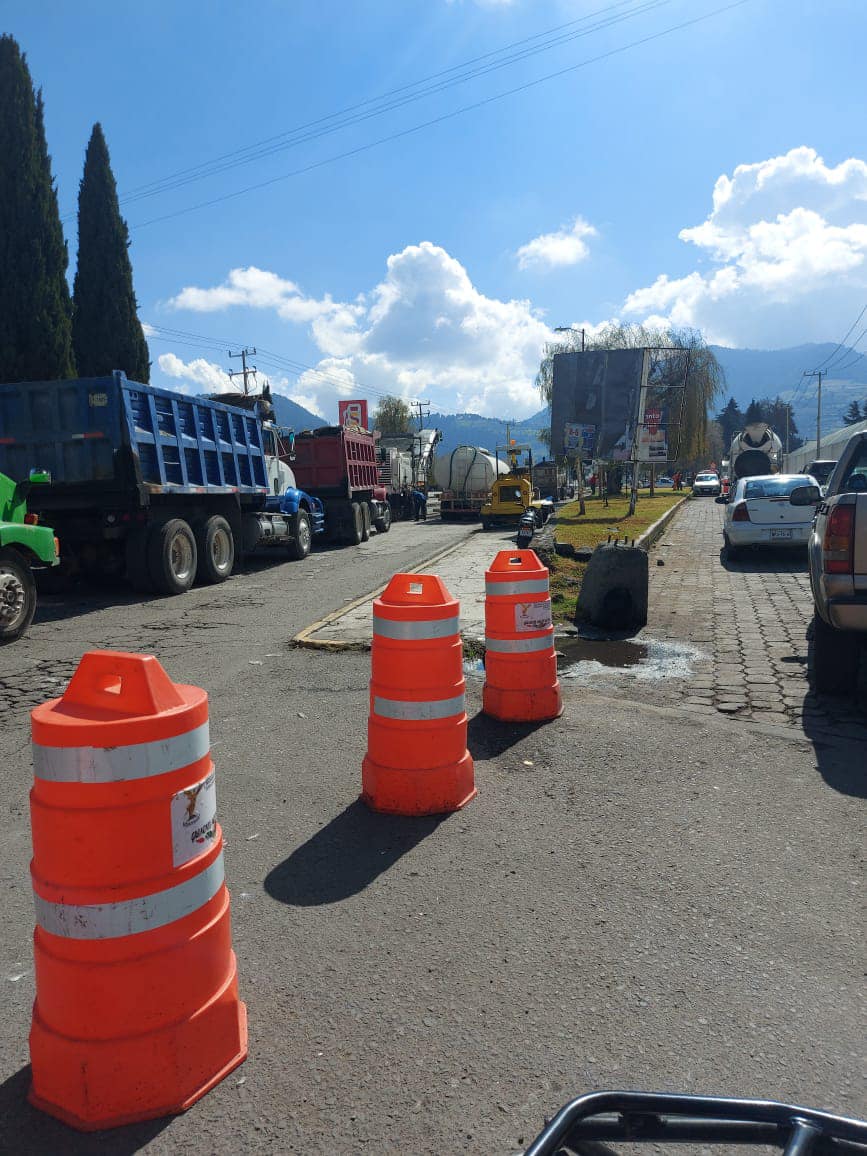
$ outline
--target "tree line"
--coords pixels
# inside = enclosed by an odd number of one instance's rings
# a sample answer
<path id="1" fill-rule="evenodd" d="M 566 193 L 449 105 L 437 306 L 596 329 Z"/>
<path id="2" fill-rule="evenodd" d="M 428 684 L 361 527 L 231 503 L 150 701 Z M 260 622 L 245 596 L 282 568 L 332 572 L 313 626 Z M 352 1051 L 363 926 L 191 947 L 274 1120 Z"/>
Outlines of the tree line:
<path id="1" fill-rule="evenodd" d="M 778 396 L 772 399 L 768 398 L 752 399 L 744 412 L 734 399 L 730 398 L 725 406 L 716 416 L 716 422 L 720 428 L 726 453 L 735 436 L 747 425 L 757 423 L 766 423 L 775 431 L 788 451 L 794 451 L 804 444 L 804 438 L 800 435 L 791 405 Z M 788 445 L 786 435 L 788 429 Z"/>
<path id="2" fill-rule="evenodd" d="M 100 123 L 94 124 L 87 148 L 78 199 L 78 255 L 72 295 L 67 281 L 68 251 L 62 228 L 45 132 L 42 91 L 35 90 L 25 56 L 13 37 L 3 34 L 0 38 L 0 244 L 0 382 L 33 381 L 104 375 L 121 368 L 134 380 L 148 383 L 150 366 L 147 343 L 138 317 L 129 252 L 129 230 L 121 215 L 107 144 Z"/>

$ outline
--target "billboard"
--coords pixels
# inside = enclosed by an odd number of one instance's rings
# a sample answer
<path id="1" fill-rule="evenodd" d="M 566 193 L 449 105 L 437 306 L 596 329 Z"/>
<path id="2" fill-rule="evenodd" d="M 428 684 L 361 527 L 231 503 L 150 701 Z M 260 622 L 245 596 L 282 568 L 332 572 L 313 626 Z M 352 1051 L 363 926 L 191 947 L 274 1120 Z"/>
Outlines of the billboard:
<path id="1" fill-rule="evenodd" d="M 566 445 L 567 427 L 594 427 L 594 447 L 589 456 L 605 461 L 630 461 L 634 454 L 641 388 L 646 374 L 647 352 L 644 348 L 633 349 L 599 350 L 555 354 L 553 361 L 552 413 L 551 424 L 553 455 L 570 453 Z"/>
<path id="2" fill-rule="evenodd" d="M 366 400 L 345 401 L 341 399 L 338 403 L 339 425 L 358 425 L 364 429 L 368 429 L 368 404 Z"/>

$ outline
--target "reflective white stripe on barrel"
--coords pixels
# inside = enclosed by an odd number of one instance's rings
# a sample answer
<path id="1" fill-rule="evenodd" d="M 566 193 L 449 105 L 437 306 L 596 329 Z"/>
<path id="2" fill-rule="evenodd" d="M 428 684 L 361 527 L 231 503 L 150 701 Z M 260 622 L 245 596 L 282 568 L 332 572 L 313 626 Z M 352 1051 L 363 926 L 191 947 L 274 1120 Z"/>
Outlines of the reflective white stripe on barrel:
<path id="1" fill-rule="evenodd" d="M 69 939 L 94 940 L 114 938 L 145 932 L 166 926 L 199 909 L 218 893 L 224 882 L 224 865 L 222 852 L 207 868 L 184 882 L 168 889 L 132 899 L 103 904 L 77 905 L 50 902 L 34 892 L 37 925 L 46 932 Z"/>
<path id="2" fill-rule="evenodd" d="M 541 637 L 514 639 L 498 639 L 486 638 L 486 650 L 498 653 L 526 653 L 553 649 L 553 630 Z"/>
<path id="3" fill-rule="evenodd" d="M 374 696 L 373 713 L 381 717 L 402 720 L 422 721 L 442 719 L 463 713 L 465 709 L 465 696 L 462 694 L 450 699 L 427 701 L 417 701 L 395 700 Z"/>
<path id="4" fill-rule="evenodd" d="M 373 614 L 373 630 L 375 635 L 395 640 L 424 640 L 448 637 L 460 633 L 460 619 L 458 615 L 443 619 L 418 621 L 398 621 L 384 618 Z"/>
<path id="5" fill-rule="evenodd" d="M 108 783 L 147 778 L 177 770 L 198 761 L 210 752 L 208 722 L 179 736 L 126 746 L 108 747 L 48 747 L 33 743 L 34 772 L 37 778 L 55 782 Z"/>
<path id="6" fill-rule="evenodd" d="M 486 580 L 485 588 L 487 596 L 506 596 L 541 593 L 549 593 L 549 578 L 529 579 L 510 581 L 494 581 Z"/>

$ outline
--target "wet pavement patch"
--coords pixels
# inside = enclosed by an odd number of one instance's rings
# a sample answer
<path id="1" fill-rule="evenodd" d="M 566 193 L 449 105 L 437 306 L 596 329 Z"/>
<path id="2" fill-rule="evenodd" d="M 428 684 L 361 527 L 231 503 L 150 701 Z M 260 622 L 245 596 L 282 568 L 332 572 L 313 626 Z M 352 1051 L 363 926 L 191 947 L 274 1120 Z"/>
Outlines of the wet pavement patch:
<path id="1" fill-rule="evenodd" d="M 698 648 L 687 643 L 657 640 L 643 635 L 636 638 L 607 638 L 603 636 L 557 636 L 555 640 L 559 677 L 581 684 L 588 684 L 607 677 L 613 679 L 624 676 L 642 681 L 658 681 L 670 679 L 690 679 L 697 663 L 708 658 L 707 654 Z M 465 656 L 464 669 L 465 676 L 471 679 L 484 679 L 484 660 L 482 654 L 472 653 Z"/>
<path id="2" fill-rule="evenodd" d="M 642 634 L 639 638 L 621 639 L 577 636 L 557 639 L 559 677 L 585 683 L 604 677 L 615 678 L 623 676 L 642 681 L 654 681 L 675 678 L 684 679 L 691 678 L 695 664 L 708 657 L 703 651 L 687 643 L 657 640 Z"/>

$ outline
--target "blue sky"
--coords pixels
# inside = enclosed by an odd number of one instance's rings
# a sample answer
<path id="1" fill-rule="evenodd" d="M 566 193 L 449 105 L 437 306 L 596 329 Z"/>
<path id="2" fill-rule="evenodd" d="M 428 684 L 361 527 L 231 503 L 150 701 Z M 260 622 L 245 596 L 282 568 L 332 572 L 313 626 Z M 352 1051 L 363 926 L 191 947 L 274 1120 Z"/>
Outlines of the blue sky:
<path id="1" fill-rule="evenodd" d="M 277 388 L 332 419 L 340 396 L 377 398 L 382 391 L 431 400 L 436 408 L 523 417 L 539 408 L 531 377 L 552 326 L 647 318 L 696 325 L 714 342 L 768 348 L 841 337 L 867 298 L 867 153 L 863 133 L 866 6 L 862 0 L 751 0 L 718 13 L 728 0 L 256 0 L 245 3 L 5 0 L 0 27 L 16 36 L 45 95 L 47 130 L 74 271 L 76 195 L 91 123 L 102 121 L 121 195 L 392 92 L 415 97 L 420 81 L 483 56 L 488 66 L 561 36 L 563 42 L 487 73 L 198 181 L 121 205 L 131 229 L 134 273 L 142 318 L 152 325 L 153 381 L 186 389 L 216 388 L 226 367 L 225 342 L 245 342 L 270 352 L 255 359 Z M 372 148 L 362 147 L 566 68 L 560 76 Z M 181 211 L 267 180 L 267 186 L 188 213 Z"/>

